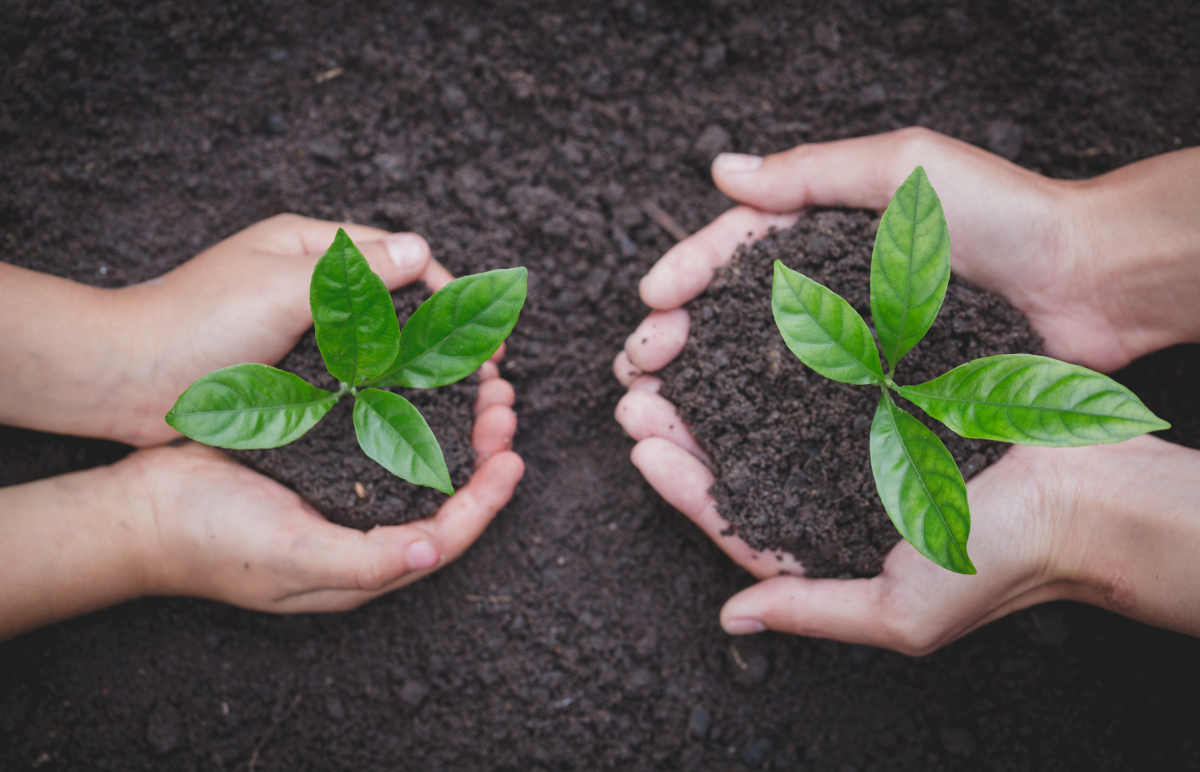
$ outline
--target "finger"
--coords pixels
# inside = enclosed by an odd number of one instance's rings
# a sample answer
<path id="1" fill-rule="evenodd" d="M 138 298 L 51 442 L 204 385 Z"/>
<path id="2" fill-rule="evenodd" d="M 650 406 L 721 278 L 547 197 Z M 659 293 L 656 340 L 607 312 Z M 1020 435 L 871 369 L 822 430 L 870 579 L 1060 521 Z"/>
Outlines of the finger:
<path id="1" fill-rule="evenodd" d="M 698 458 L 666 439 L 653 437 L 640 441 L 633 449 L 630 458 L 646 479 L 664 499 L 694 522 L 734 561 L 758 578 L 773 576 L 783 571 L 798 573 L 804 569 L 789 556 L 773 552 L 756 552 L 738 536 L 729 533 L 730 525 L 718 513 L 715 502 L 707 492 L 713 478 L 711 473 Z"/>
<path id="2" fill-rule="evenodd" d="M 356 243 L 373 270 L 382 279 L 390 291 L 421 279 L 427 270 L 431 259 L 431 252 L 425 239 L 414 233 L 395 233 L 387 236 L 383 239 Z"/>
<path id="3" fill-rule="evenodd" d="M 683 423 L 674 405 L 664 398 L 653 392 L 645 390 L 629 391 L 618 403 L 615 412 L 616 420 L 634 440 L 640 441 L 650 437 L 659 437 L 669 441 L 700 459 L 706 466 L 711 467 L 711 460 Z"/>
<path id="4" fill-rule="evenodd" d="M 972 146 L 925 129 L 909 128 L 877 135 L 822 143 L 806 144 L 763 158 L 738 154 L 721 154 L 712 164 L 713 181 L 723 193 L 737 201 L 766 211 L 792 211 L 811 206 L 842 206 L 880 211 L 886 208 L 893 193 L 918 164 L 923 164 L 932 178 L 949 163 L 959 167 L 981 158 L 993 163 L 996 157 Z"/>
<path id="5" fill-rule="evenodd" d="M 277 215 L 252 225 L 239 233 L 233 238 L 246 239 L 248 243 L 265 252 L 284 255 L 312 255 L 319 256 L 325 252 L 333 242 L 338 228 L 343 228 L 354 243 L 383 240 L 390 232 L 381 229 L 350 223 L 341 223 L 310 218 L 290 213 Z"/>
<path id="6" fill-rule="evenodd" d="M 502 342 L 497 350 L 487 361 L 498 366 L 504 357 L 506 352 L 506 342 Z"/>
<path id="7" fill-rule="evenodd" d="M 524 463 L 519 455 L 510 450 L 493 455 L 475 472 L 470 481 L 445 502 L 432 521 L 422 521 L 421 526 L 432 529 L 432 534 L 443 547 L 444 563 L 456 559 L 479 537 L 498 512 L 508 503 L 524 473 Z"/>
<path id="8" fill-rule="evenodd" d="M 640 281 L 639 292 L 644 303 L 655 309 L 666 310 L 677 308 L 700 294 L 710 283 L 716 268 L 728 263 L 739 244 L 754 242 L 772 228 L 786 228 L 793 224 L 799 216 L 795 213 L 775 214 L 744 206 L 729 209 L 711 223 L 671 248 Z"/>
<path id="9" fill-rule="evenodd" d="M 651 313 L 626 340 L 625 353 L 632 364 L 643 372 L 655 372 L 673 360 L 683 349 L 687 342 L 690 326 L 690 317 L 685 309 L 678 308 L 668 311 L 656 311 Z"/>
<path id="10" fill-rule="evenodd" d="M 426 285 L 432 292 L 436 292 L 452 281 L 454 277 L 445 267 L 435 260 L 431 259 L 422 278 Z"/>
<path id="11" fill-rule="evenodd" d="M 503 405 L 494 405 L 485 410 L 476 417 L 472 432 L 472 444 L 477 454 L 477 463 L 481 464 L 493 455 L 510 449 L 517 424 L 517 416 L 510 407 Z"/>
<path id="12" fill-rule="evenodd" d="M 641 370 L 631 363 L 626 352 L 623 350 L 614 358 L 613 367 L 613 373 L 617 380 L 624 386 L 628 387 L 637 376 L 641 374 Z"/>
<path id="13" fill-rule="evenodd" d="M 351 607 L 395 584 L 409 573 L 432 570 L 442 563 L 445 550 L 433 533 L 408 525 L 381 527 L 364 532 L 330 523 L 319 516 L 303 519 L 290 536 L 292 549 L 288 553 L 288 572 L 303 577 L 302 588 L 275 599 L 275 604 L 280 611 L 327 610 Z M 350 593 L 345 605 L 325 605 L 342 595 L 336 594 L 314 594 L 332 590 Z"/>
<path id="14" fill-rule="evenodd" d="M 662 380 L 652 375 L 638 375 L 629 385 L 629 391 L 645 391 L 656 394 L 661 390 Z"/>
<path id="15" fill-rule="evenodd" d="M 338 532 L 326 531 L 324 541 L 334 545 L 337 559 L 311 573 L 312 589 L 279 599 L 270 609 L 288 614 L 352 609 L 371 599 L 416 581 L 457 558 L 475 541 L 502 507 L 507 504 L 524 472 L 524 465 L 518 454 L 507 452 L 493 457 L 478 470 L 467 484 L 446 501 L 433 518 L 402 525 L 382 527 L 363 533 L 324 522 L 325 526 Z M 372 549 L 345 549 L 345 543 L 370 543 Z M 401 553 L 413 547 L 413 556 Z M 356 566 L 351 561 L 356 559 L 364 562 Z"/>
<path id="16" fill-rule="evenodd" d="M 730 634 L 738 635 L 759 632 L 768 629 L 799 635 L 893 648 L 896 642 L 880 613 L 880 579 L 807 579 L 800 577 L 786 576 L 767 579 L 733 596 L 723 607 L 720 617 L 722 627 Z"/>
<path id="17" fill-rule="evenodd" d="M 501 378 L 496 377 L 485 380 L 479 384 L 477 399 L 473 410 L 477 416 L 494 406 L 502 406 L 511 408 L 515 402 L 515 390 L 509 382 Z"/>
<path id="18" fill-rule="evenodd" d="M 497 365 L 490 361 L 486 361 L 480 365 L 477 371 L 481 383 L 498 378 L 499 376 L 499 369 Z"/>

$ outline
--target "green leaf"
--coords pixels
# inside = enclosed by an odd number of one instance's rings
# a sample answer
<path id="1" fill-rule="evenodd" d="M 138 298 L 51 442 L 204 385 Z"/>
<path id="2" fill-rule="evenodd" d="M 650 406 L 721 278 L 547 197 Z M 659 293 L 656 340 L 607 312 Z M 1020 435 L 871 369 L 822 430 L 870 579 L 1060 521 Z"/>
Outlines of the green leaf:
<path id="1" fill-rule="evenodd" d="M 526 298 L 528 273 L 524 267 L 516 267 L 462 277 L 449 283 L 421 305 L 405 324 L 400 336 L 400 351 L 387 375 L 377 381 L 377 385 L 393 385 L 417 388 L 431 388 L 456 382 L 469 375 L 496 352 L 515 326 Z"/>
<path id="2" fill-rule="evenodd" d="M 805 364 L 828 378 L 841 382 L 855 384 L 882 384 L 884 380 L 878 350 L 869 328 L 858 312 L 836 293 L 786 266 L 778 260 L 774 264 L 774 274 L 772 290 L 772 309 L 775 321 L 789 349 Z"/>
<path id="3" fill-rule="evenodd" d="M 871 427 L 870 443 L 872 468 L 878 492 L 888 514 L 898 530 L 919 552 L 943 567 L 958 573 L 975 574 L 976 570 L 967 554 L 966 545 L 970 530 L 970 515 L 965 484 L 955 461 L 940 439 L 919 421 L 897 406 L 885 389 Z"/>
<path id="4" fill-rule="evenodd" d="M 918 166 L 897 190 L 882 217 L 874 247 L 871 266 L 870 298 L 873 321 L 886 358 L 893 371 L 901 358 L 923 338 L 933 323 L 942 305 L 950 276 L 950 238 L 941 204 L 922 167 Z"/>
<path id="5" fill-rule="evenodd" d="M 235 449 L 256 449 L 277 447 L 297 440 L 322 418 L 338 400 L 340 395 L 316 388 L 293 374 L 261 364 L 241 364 L 217 370 L 198 379 L 182 394 L 165 418 L 169 425 L 193 440 L 212 446 Z"/>
<path id="6" fill-rule="evenodd" d="M 329 372 L 340 381 L 354 386 L 385 373 L 395 359 L 399 343 L 399 328 L 392 299 L 384 283 L 371 269 L 365 258 L 343 230 L 339 227 L 335 240 L 314 268 L 310 288 L 310 301 L 318 345 Z"/>
<path id="7" fill-rule="evenodd" d="M 982 358 L 960 366 L 929 383 L 899 388 L 900 393 L 961 436 L 1010 442 L 1024 445 L 1071 446 L 1118 442 L 1147 432 L 1167 429 L 1170 425 L 1154 415 L 1131 391 L 1107 377 L 1086 368 L 1035 355 L 1021 354 Z"/>
<path id="8" fill-rule="evenodd" d="M 440 445 L 425 420 L 412 404 L 399 395 L 376 389 L 366 389 L 357 392 L 353 415 L 357 438 L 361 447 L 368 456 L 396 475 L 410 482 L 434 488 L 452 495 L 454 492 Z"/>

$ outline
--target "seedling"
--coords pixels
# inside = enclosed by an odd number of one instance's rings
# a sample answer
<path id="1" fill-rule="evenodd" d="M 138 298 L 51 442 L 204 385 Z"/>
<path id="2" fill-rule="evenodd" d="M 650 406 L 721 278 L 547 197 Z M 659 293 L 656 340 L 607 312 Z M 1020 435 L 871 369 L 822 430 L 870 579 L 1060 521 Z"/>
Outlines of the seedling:
<path id="1" fill-rule="evenodd" d="M 920 165 L 896 191 L 881 220 L 872 255 L 870 286 L 871 312 L 889 369 L 885 376 L 873 332 L 854 308 L 836 293 L 775 261 L 771 310 L 788 348 L 806 365 L 829 378 L 844 383 L 879 386 L 882 395 L 871 426 L 870 449 L 876 489 L 897 531 L 925 556 L 953 572 L 976 574 L 967 552 L 970 518 L 965 482 L 952 456 L 936 435 L 895 403 L 888 390 L 896 391 L 961 436 L 1037 446 L 1075 446 L 1117 442 L 1152 431 L 1169 428 L 1130 391 L 1109 378 L 1082 367 L 1040 356 L 1021 354 L 986 357 L 964 364 L 928 383 L 899 387 L 893 379 L 897 362 L 926 335 L 942 306 L 950 275 L 950 239 L 941 203 Z"/>
<path id="2" fill-rule="evenodd" d="M 425 301 L 400 328 L 389 291 L 345 232 L 340 228 L 331 246 L 314 266 L 310 289 L 310 301 L 317 342 L 327 370 L 341 383 L 337 393 L 316 388 L 294 374 L 261 364 L 242 364 L 220 369 L 199 378 L 180 397 L 165 419 L 169 425 L 195 441 L 214 446 L 237 449 L 275 448 L 293 442 L 310 429 L 348 392 L 355 400 L 353 419 L 359 444 L 368 456 L 405 481 L 454 493 L 440 445 L 419 411 L 400 395 L 374 387 L 432 388 L 453 383 L 472 373 L 498 350 L 515 325 L 527 294 L 526 268 L 502 269 L 455 279 Z"/>

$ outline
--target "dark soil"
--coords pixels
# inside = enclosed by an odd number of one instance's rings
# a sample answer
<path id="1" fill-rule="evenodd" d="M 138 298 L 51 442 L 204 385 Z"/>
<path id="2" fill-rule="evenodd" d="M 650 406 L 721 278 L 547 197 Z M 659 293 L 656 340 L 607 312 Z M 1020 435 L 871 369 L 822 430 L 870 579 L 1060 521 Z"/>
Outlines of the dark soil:
<path id="1" fill-rule="evenodd" d="M 785 346 L 772 316 L 770 298 L 775 259 L 840 294 L 865 318 L 870 319 L 870 259 L 879 219 L 865 212 L 824 211 L 739 250 L 735 260 L 719 271 L 707 292 L 687 305 L 693 322 L 686 351 L 662 372 L 662 395 L 679 406 L 681 416 L 714 462 L 715 481 L 710 490 L 724 519 L 755 549 L 781 549 L 794 555 L 812 577 L 872 576 L 880 572 L 885 555 L 900 538 L 878 498 L 870 463 L 869 431 L 879 397 L 877 389 L 834 382 L 805 367 Z M 952 277 L 940 315 L 923 340 L 902 359 L 895 375 L 898 384 L 927 382 L 970 360 L 999 354 L 1042 353 L 1040 338 L 1004 299 Z M 1006 444 L 961 438 L 900 397 L 896 400 L 940 436 L 967 480 L 1005 452 Z"/>
<path id="2" fill-rule="evenodd" d="M 378 525 L 403 523 L 433 515 L 448 496 L 434 489 L 407 483 L 367 457 L 358 444 L 352 418 L 353 400 L 345 397 L 314 427 L 299 440 L 283 447 L 265 450 L 229 451 L 231 456 L 295 490 L 327 518 L 339 524 L 366 530 Z M 421 413 L 439 441 L 455 488 L 465 484 L 471 475 L 475 453 L 470 444 L 478 377 L 473 375 L 461 382 L 436 389 L 388 389 L 408 399 Z M 321 388 L 336 391 L 339 384 L 326 369 L 312 329 L 277 366 Z M 392 293 L 401 325 L 431 293 L 420 282 Z M 362 486 L 364 496 L 360 496 L 355 484 Z"/>
<path id="3" fill-rule="evenodd" d="M 623 391 L 611 377 L 611 358 L 644 314 L 635 283 L 673 241 L 644 212 L 649 199 L 693 231 L 730 206 L 712 187 L 705 166 L 720 149 L 759 152 L 918 124 L 961 138 L 1053 176 L 1079 179 L 1199 141 L 1200 6 L 1191 1 L 946 3 L 616 0 L 612 3 L 203 3 L 10 0 L 0 10 L 0 260 L 107 287 L 153 278 L 235 231 L 282 210 L 421 232 L 456 275 L 521 264 L 530 268 L 529 298 L 502 371 L 516 386 L 520 423 L 515 442 L 529 469 L 513 501 L 465 557 L 426 580 L 348 614 L 280 618 L 189 599 L 142 599 L 0 645 L 0 770 L 246 770 L 308 770 L 806 769 L 817 770 L 1196 769 L 1200 643 L 1079 604 L 1055 604 L 1009 616 L 924 659 L 782 634 L 732 640 L 716 624 L 721 603 L 752 580 L 640 480 L 612 412 Z M 1198 447 L 1196 345 L 1153 355 L 1122 373 L 1151 408 L 1175 425 L 1167 438 Z M 0 472 L 6 485 L 112 460 L 123 447 L 6 429 L 0 432 Z"/>

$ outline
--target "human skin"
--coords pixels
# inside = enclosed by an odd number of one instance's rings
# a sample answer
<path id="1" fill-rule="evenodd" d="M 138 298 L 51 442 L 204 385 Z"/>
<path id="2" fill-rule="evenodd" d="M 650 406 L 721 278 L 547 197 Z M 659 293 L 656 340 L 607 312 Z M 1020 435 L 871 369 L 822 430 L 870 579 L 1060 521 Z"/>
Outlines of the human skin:
<path id="1" fill-rule="evenodd" d="M 423 278 L 432 289 L 438 289 L 452 277 L 431 258 L 428 245 L 421 236 L 283 214 L 258 223 L 221 242 L 158 279 L 119 289 L 101 289 L 0 263 L 0 358 L 9 369 L 0 379 L 0 423 L 65 434 L 107 438 L 144 448 L 181 437 L 163 419 L 181 393 L 201 376 L 224 366 L 252 362 L 271 364 L 280 360 L 312 325 L 308 291 L 313 266 L 333 240 L 337 227 L 343 227 L 390 290 Z"/>
<path id="2" fill-rule="evenodd" d="M 148 595 L 194 595 L 280 613 L 345 610 L 415 581 L 460 556 L 511 497 L 525 467 L 510 445 L 516 426 L 513 388 L 498 376 L 503 347 L 481 368 L 472 439 L 478 457 L 475 475 L 429 519 L 362 532 L 331 524 L 288 489 L 236 463 L 218 450 L 189 442 L 135 452 L 115 465 L 0 489 L 0 639 L 136 597 Z M 145 446 L 180 438 L 162 419 L 182 391 L 198 377 L 218 367 L 249 361 L 271 364 L 284 356 L 312 323 L 307 300 L 312 266 L 332 241 L 338 225 L 284 214 L 246 229 L 158 280 L 124 290 L 98 290 L 0 263 L 0 357 L 14 365 L 0 372 L 0 421 L 42 430 L 105 437 Z M 390 289 L 421 279 L 434 291 L 452 279 L 419 236 L 344 225 Z"/>
<path id="3" fill-rule="evenodd" d="M 733 635 L 773 629 L 867 643 L 914 654 L 926 653 L 1001 615 L 1060 597 L 1094 603 L 1150 623 L 1200 636 L 1200 575 L 1189 556 L 1200 549 L 1200 519 L 1195 501 L 1200 473 L 1200 453 L 1149 438 L 1084 449 L 1014 448 L 968 484 L 973 516 L 971 544 L 978 577 L 957 577 L 920 557 L 905 541 L 893 548 L 878 578 L 848 581 L 771 577 L 783 570 L 803 571 L 792 561 L 756 553 L 738 537 L 719 535 L 727 527 L 706 492 L 712 478 L 705 459 L 650 375 L 675 358 L 686 343 L 689 319 L 682 305 L 704 291 L 716 268 L 730 259 L 737 245 L 794 222 L 806 206 L 841 206 L 881 210 L 913 167 L 923 165 L 942 201 L 952 241 L 952 268 L 957 275 L 1008 298 L 1044 339 L 1046 354 L 1103 371 L 1118 369 L 1139 356 L 1172 344 L 1200 341 L 1200 179 L 1200 148 L 1158 156 L 1082 182 L 1050 180 L 964 143 L 921 129 L 800 147 L 766 158 L 725 154 L 713 164 L 714 180 L 723 193 L 742 203 L 669 251 L 641 281 L 640 296 L 654 311 L 629 338 L 614 363 L 614 373 L 630 390 L 617 407 L 617 419 L 636 441 L 632 460 L 661 495 L 703 527 L 732 558 L 764 581 L 729 600 L 721 614 L 722 626 Z"/>

